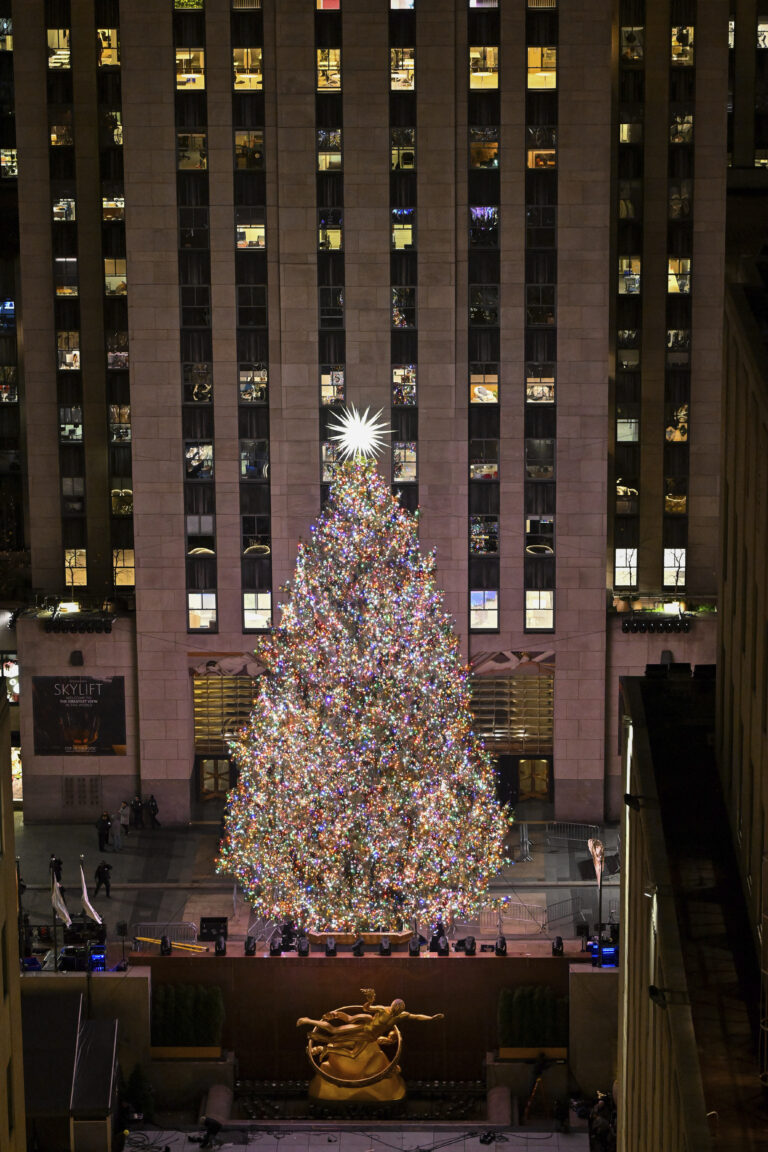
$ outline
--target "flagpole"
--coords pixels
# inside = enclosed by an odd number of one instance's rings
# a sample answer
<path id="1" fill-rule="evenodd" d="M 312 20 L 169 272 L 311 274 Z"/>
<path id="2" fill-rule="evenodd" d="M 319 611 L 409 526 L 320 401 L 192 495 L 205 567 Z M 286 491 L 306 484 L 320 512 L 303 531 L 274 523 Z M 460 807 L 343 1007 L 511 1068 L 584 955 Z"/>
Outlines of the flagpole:
<path id="1" fill-rule="evenodd" d="M 58 972 L 58 958 L 57 935 L 56 910 L 52 900 L 52 919 L 53 935 L 54 957 L 54 972 Z M 52 873 L 52 894 L 54 890 L 55 881 L 55 877 Z"/>

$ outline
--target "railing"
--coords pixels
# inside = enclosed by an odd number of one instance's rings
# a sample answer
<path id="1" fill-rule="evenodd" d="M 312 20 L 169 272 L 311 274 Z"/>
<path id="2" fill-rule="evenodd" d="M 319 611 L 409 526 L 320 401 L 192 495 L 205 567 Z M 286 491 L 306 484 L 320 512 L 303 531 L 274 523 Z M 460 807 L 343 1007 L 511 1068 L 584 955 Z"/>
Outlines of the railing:
<path id="1" fill-rule="evenodd" d="M 500 910 L 497 906 L 485 907 L 480 914 L 479 921 L 480 931 L 484 933 L 491 932 L 495 933 L 499 928 L 499 911 L 501 911 L 501 925 L 502 931 L 512 931 L 517 924 L 534 924 L 540 933 L 546 930 L 546 912 L 542 909 L 530 906 L 520 902 L 504 902 Z"/>
<path id="2" fill-rule="evenodd" d="M 600 827 L 593 824 L 587 824 L 560 822 L 546 823 L 544 831 L 546 844 L 549 848 L 555 844 L 581 843 L 585 845 L 588 839 L 600 839 Z"/>
<path id="3" fill-rule="evenodd" d="M 546 926 L 547 930 L 557 922 L 570 919 L 574 919 L 581 911 L 582 904 L 580 896 L 568 899 L 558 901 L 548 906 L 546 910 Z"/>
<path id="4" fill-rule="evenodd" d="M 197 925 L 192 922 L 176 922 L 172 923 L 152 922 L 143 922 L 132 925 L 131 937 L 147 937 L 153 939 L 160 939 L 166 935 L 171 943 L 195 943 L 197 939 Z M 138 940 L 136 944 L 136 951 L 146 951 L 153 947 L 144 941 Z"/>

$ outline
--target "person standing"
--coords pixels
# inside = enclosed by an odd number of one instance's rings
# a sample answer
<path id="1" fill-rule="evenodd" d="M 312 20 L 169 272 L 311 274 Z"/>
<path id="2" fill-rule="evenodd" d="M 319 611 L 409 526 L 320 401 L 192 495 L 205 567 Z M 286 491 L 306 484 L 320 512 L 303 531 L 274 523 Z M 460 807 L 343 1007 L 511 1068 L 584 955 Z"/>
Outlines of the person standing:
<path id="1" fill-rule="evenodd" d="M 95 887 L 94 897 L 98 895 L 102 885 L 105 889 L 107 898 L 111 898 L 110 888 L 111 884 L 110 875 L 113 867 L 102 860 L 95 871 L 96 889 Z"/>
<path id="2" fill-rule="evenodd" d="M 121 851 L 122 845 L 122 826 L 119 817 L 114 817 L 111 822 L 110 835 L 110 843 L 113 851 L 117 852 Z"/>
<path id="3" fill-rule="evenodd" d="M 111 824 L 111 820 L 108 812 L 104 810 L 96 823 L 98 838 L 98 848 L 100 852 L 108 851 L 108 841 Z"/>
<path id="4" fill-rule="evenodd" d="M 129 834 L 130 824 L 130 818 L 131 812 L 129 804 L 124 799 L 120 805 L 119 813 L 118 815 L 122 834 L 126 836 Z"/>
<path id="5" fill-rule="evenodd" d="M 157 818 L 158 808 L 157 802 L 153 794 L 150 794 L 147 804 L 147 809 L 150 816 L 150 827 L 153 828 L 160 827 L 160 823 Z"/>
<path id="6" fill-rule="evenodd" d="M 143 814 L 143 804 L 140 795 L 136 794 L 131 802 L 131 811 L 133 815 L 134 827 L 137 829 L 144 827 Z"/>

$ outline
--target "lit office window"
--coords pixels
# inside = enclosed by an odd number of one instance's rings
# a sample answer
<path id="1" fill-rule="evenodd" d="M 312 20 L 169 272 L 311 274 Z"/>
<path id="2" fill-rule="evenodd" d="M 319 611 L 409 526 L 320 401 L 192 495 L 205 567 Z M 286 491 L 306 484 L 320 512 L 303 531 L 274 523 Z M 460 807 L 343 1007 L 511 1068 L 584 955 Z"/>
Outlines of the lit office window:
<path id="1" fill-rule="evenodd" d="M 554 525 L 554 519 L 550 516 L 534 516 L 525 519 L 525 550 L 527 554 L 534 556 L 548 556 L 553 555 L 555 550 Z"/>
<path id="2" fill-rule="evenodd" d="M 112 515 L 124 518 L 133 514 L 133 501 L 132 478 L 128 476 L 115 476 L 110 477 L 110 498 Z"/>
<path id="3" fill-rule="evenodd" d="M 201 48 L 182 48 L 176 47 L 175 54 L 176 88 L 185 90 L 192 89 L 205 89 L 205 50 Z"/>
<path id="4" fill-rule="evenodd" d="M 331 483 L 336 473 L 339 462 L 339 445 L 334 441 L 323 441 L 320 446 L 321 450 L 321 479 L 323 483 Z"/>
<path id="5" fill-rule="evenodd" d="M 499 399 L 499 372 L 497 363 L 471 363 L 469 373 L 470 395 L 470 404 L 497 404 Z"/>
<path id="6" fill-rule="evenodd" d="M 390 0 L 390 10 L 414 10 L 414 0 Z"/>
<path id="7" fill-rule="evenodd" d="M 673 113 L 670 117 L 669 139 L 671 144 L 691 144 L 693 141 L 693 136 L 694 118 L 692 113 Z"/>
<path id="8" fill-rule="evenodd" d="M 188 550 L 187 555 L 215 554 L 215 516 L 211 514 L 186 514 L 186 530 Z"/>
<path id="9" fill-rule="evenodd" d="M 341 0 L 316 0 L 316 9 L 319 10 L 329 11 L 334 10 L 340 10 L 341 4 Z"/>
<path id="10" fill-rule="evenodd" d="M 127 295 L 126 262 L 124 258 L 117 259 L 105 258 L 104 263 L 105 293 L 111 296 L 122 296 Z"/>
<path id="11" fill-rule="evenodd" d="M 554 403 L 555 397 L 555 363 L 527 362 L 526 367 L 526 403 Z"/>
<path id="12" fill-rule="evenodd" d="M 497 46 L 469 46 L 469 89 L 497 89 L 499 85 L 499 50 Z"/>
<path id="13" fill-rule="evenodd" d="M 619 256 L 618 261 L 618 290 L 619 294 L 635 295 L 641 292 L 641 256 L 636 256 Z"/>
<path id="14" fill-rule="evenodd" d="M 619 144 L 638 144 L 642 143 L 643 137 L 643 125 L 641 120 L 633 120 L 631 121 L 624 121 L 619 124 Z"/>
<path id="15" fill-rule="evenodd" d="M 18 177 L 18 155 L 16 149 L 2 148 L 0 151 L 0 178 L 5 179 L 12 179 Z"/>
<path id="16" fill-rule="evenodd" d="M 554 592 L 545 590 L 525 590 L 525 629 L 530 630 L 552 630 L 554 626 Z"/>
<path id="17" fill-rule="evenodd" d="M 687 478 L 681 477 L 665 477 L 665 488 L 664 509 L 665 513 L 676 515 L 684 515 L 687 511 Z"/>
<path id="18" fill-rule="evenodd" d="M 731 18 L 728 22 L 728 45 L 729 49 L 735 49 L 735 19 Z"/>
<path id="19" fill-rule="evenodd" d="M 76 220 L 76 203 L 74 198 L 70 197 L 63 197 L 54 200 L 52 206 L 52 217 L 54 222 L 68 222 Z"/>
<path id="20" fill-rule="evenodd" d="M 345 401 L 345 372 L 344 365 L 336 364 L 334 365 L 323 365 L 320 369 L 320 402 L 323 406 Z"/>
<path id="21" fill-rule="evenodd" d="M 640 423 L 636 405 L 625 405 L 617 405 L 616 430 L 616 442 L 621 443 L 639 442 Z"/>
<path id="22" fill-rule="evenodd" d="M 557 48 L 552 46 L 543 47 L 529 46 L 527 50 L 527 89 L 554 89 L 557 85 Z"/>
<path id="23" fill-rule="evenodd" d="M 188 592 L 187 596 L 188 626 L 189 631 L 215 630 L 217 623 L 217 596 L 215 592 Z"/>
<path id="24" fill-rule="evenodd" d="M 663 587 L 673 587 L 677 588 L 684 587 L 686 582 L 686 548 L 664 548 L 663 553 Z"/>
<path id="25" fill-rule="evenodd" d="M 414 244 L 416 212 L 415 208 L 396 208 L 391 208 L 391 247 L 395 250 L 399 249 L 412 248 Z"/>
<path id="26" fill-rule="evenodd" d="M 668 257 L 668 278 L 667 289 L 668 293 L 683 294 L 690 294 L 691 280 L 691 259 L 686 257 Z"/>
<path id="27" fill-rule="evenodd" d="M 15 365 L 2 365 L 0 368 L 0 403 L 8 403 L 13 404 L 18 403 L 18 391 L 17 370 Z"/>
<path id="28" fill-rule="evenodd" d="M 500 209 L 495 206 L 485 206 L 479 207 L 469 206 L 469 242 L 472 247 L 497 248 L 499 243 L 499 221 Z"/>
<path id="29" fill-rule="evenodd" d="M 390 86 L 393 91 L 415 90 L 415 48 L 390 48 Z"/>
<path id="30" fill-rule="evenodd" d="M 83 436 L 82 410 L 80 406 L 61 406 L 59 410 L 59 435 L 60 441 L 70 443 L 82 442 Z"/>
<path id="31" fill-rule="evenodd" d="M 57 331 L 57 369 L 62 370 L 79 370 L 80 366 L 79 331 Z"/>
<path id="32" fill-rule="evenodd" d="M 324 91 L 330 90 L 335 91 L 341 91 L 341 48 L 317 48 L 316 52 L 317 68 L 317 89 Z"/>
<path id="33" fill-rule="evenodd" d="M 671 366 L 675 365 L 682 366 L 687 365 L 690 360 L 691 338 L 689 329 L 667 329 L 667 363 Z"/>
<path id="34" fill-rule="evenodd" d="M 469 168 L 474 169 L 495 169 L 499 167 L 500 137 L 500 129 L 496 127 L 469 127 Z"/>
<path id="35" fill-rule="evenodd" d="M 644 57 L 644 26 L 625 26 L 620 28 L 620 47 L 621 59 L 623 63 L 640 63 Z"/>
<path id="36" fill-rule="evenodd" d="M 132 430 L 131 423 L 131 409 L 129 404 L 111 404 L 108 409 L 109 417 L 109 423 L 110 443 L 130 443 Z"/>
<path id="37" fill-rule="evenodd" d="M 637 583 L 637 548 L 615 548 L 614 553 L 614 587 L 635 587 Z"/>
<path id="38" fill-rule="evenodd" d="M 264 249 L 266 241 L 265 212 L 264 207 L 252 207 L 243 206 L 235 208 L 236 246 L 239 249 Z"/>
<path id="39" fill-rule="evenodd" d="M 391 170 L 414 170 L 415 164 L 416 129 L 412 127 L 391 127 Z"/>
<path id="40" fill-rule="evenodd" d="M 262 57 L 262 47 L 254 47 L 252 48 L 233 48 L 232 52 L 233 62 L 233 86 L 236 91 L 253 90 L 261 90 L 263 86 Z"/>
<path id="41" fill-rule="evenodd" d="M 102 197 L 102 218 L 105 222 L 119 220 L 123 220 L 125 213 L 125 198 L 121 195 L 114 195 L 113 197 Z"/>
<path id="42" fill-rule="evenodd" d="M 240 403 L 247 403 L 266 404 L 268 397 L 268 366 L 262 362 L 255 364 L 240 364 L 238 370 L 238 385 L 239 389 L 238 398 Z"/>
<path id="43" fill-rule="evenodd" d="M 470 590 L 470 630 L 475 631 L 497 630 L 499 625 L 499 594 L 497 590 Z"/>
<path id="44" fill-rule="evenodd" d="M 265 515 L 246 514 L 241 517 L 241 546 L 243 555 L 258 556 L 264 556 L 269 555 L 271 550 L 270 541 L 270 517 Z"/>
<path id="45" fill-rule="evenodd" d="M 240 469 L 240 475 L 242 479 L 261 481 L 267 480 L 269 472 L 269 442 L 265 439 L 241 439 L 239 443 Z"/>
<path id="46" fill-rule="evenodd" d="M 66 123 L 64 124 L 51 124 L 49 128 L 50 140 L 51 147 L 59 147 L 74 146 L 73 130 L 71 124 Z"/>
<path id="47" fill-rule="evenodd" d="M 474 555 L 497 555 L 499 551 L 499 517 L 494 515 L 471 515 L 469 527 L 469 552 Z"/>
<path id="48" fill-rule="evenodd" d="M 415 483 L 417 479 L 417 444 L 413 442 L 392 442 L 392 477 L 393 483 L 401 484 L 406 483 Z"/>
<path id="49" fill-rule="evenodd" d="M 681 404 L 668 406 L 665 434 L 665 441 L 679 443 L 688 441 L 688 403 L 685 402 Z"/>
<path id="50" fill-rule="evenodd" d="M 469 9 L 489 9 L 498 8 L 498 0 L 469 0 Z"/>
<path id="51" fill-rule="evenodd" d="M 764 18 L 757 21 L 757 49 L 768 49 L 768 21 Z M 734 38 L 734 32 L 731 26 L 734 24 L 734 21 L 729 21 L 729 47 L 734 47 L 735 43 Z"/>
<path id="52" fill-rule="evenodd" d="M 177 10 L 204 10 L 204 0 L 173 0 L 173 7 Z M 260 6 L 260 4 L 248 5 L 249 6 Z M 235 7 L 240 6 L 236 3 L 232 5 Z"/>
<path id="53" fill-rule="evenodd" d="M 270 629 L 272 621 L 271 591 L 261 592 L 243 592 L 243 626 L 245 631 L 257 631 Z"/>
<path id="54" fill-rule="evenodd" d="M 212 364 L 206 362 L 182 363 L 182 375 L 183 397 L 184 403 L 208 403 L 212 402 L 213 384 Z"/>
<path id="55" fill-rule="evenodd" d="M 339 208 L 319 208 L 318 213 L 318 249 L 323 250 L 341 250 L 343 246 L 343 210 Z"/>
<path id="56" fill-rule="evenodd" d="M 54 278 L 55 295 L 60 296 L 78 296 L 78 288 L 77 257 L 55 257 L 54 262 Z"/>
<path id="57" fill-rule="evenodd" d="M 126 586 L 130 587 L 135 585 L 135 549 L 113 549 L 112 554 L 113 576 L 113 584 L 117 587 Z"/>
<path id="58" fill-rule="evenodd" d="M 213 478 L 214 468 L 213 443 L 209 441 L 196 441 L 186 443 L 184 454 L 185 476 L 187 480 L 208 480 Z"/>
<path id="59" fill-rule="evenodd" d="M 499 439 L 469 439 L 469 480 L 497 480 L 499 476 Z"/>
<path id="60" fill-rule="evenodd" d="M 86 586 L 87 582 L 87 572 L 86 549 L 82 548 L 64 548 L 64 565 L 65 585 L 69 588 Z"/>
<path id="61" fill-rule="evenodd" d="M 526 166 L 530 169 L 553 169 L 557 167 L 557 129 L 553 126 L 526 126 Z"/>
<path id="62" fill-rule="evenodd" d="M 262 128 L 255 130 L 236 130 L 234 134 L 234 147 L 235 169 L 239 171 L 244 170 L 261 170 L 264 166 L 264 133 Z"/>
<path id="63" fill-rule="evenodd" d="M 392 406 L 398 407 L 415 406 L 417 396 L 417 367 L 414 363 L 407 365 L 392 365 Z"/>
<path id="64" fill-rule="evenodd" d="M 330 171 L 340 171 L 342 167 L 342 128 L 317 129 L 317 170 L 323 172 Z"/>
<path id="65" fill-rule="evenodd" d="M 70 31 L 67 27 L 63 29 L 47 29 L 48 69 L 70 69 Z"/>
<path id="66" fill-rule="evenodd" d="M 694 62 L 694 27 L 689 25 L 682 25 L 677 27 L 673 27 L 671 33 L 671 64 L 678 66 L 692 66 Z"/>
<path id="67" fill-rule="evenodd" d="M 181 170 L 207 170 L 207 134 L 203 132 L 179 132 L 177 136 L 177 167 Z"/>
<path id="68" fill-rule="evenodd" d="M 0 52 L 5 51 L 11 52 L 13 48 L 12 21 L 12 17 L 2 17 L 0 20 Z"/>
<path id="69" fill-rule="evenodd" d="M 407 286 L 391 287 L 391 319 L 393 328 L 416 328 L 416 288 Z"/>
<path id="70" fill-rule="evenodd" d="M 102 29 L 97 29 L 97 54 L 99 67 L 115 67 L 120 65 L 119 36 L 118 29 Z"/>

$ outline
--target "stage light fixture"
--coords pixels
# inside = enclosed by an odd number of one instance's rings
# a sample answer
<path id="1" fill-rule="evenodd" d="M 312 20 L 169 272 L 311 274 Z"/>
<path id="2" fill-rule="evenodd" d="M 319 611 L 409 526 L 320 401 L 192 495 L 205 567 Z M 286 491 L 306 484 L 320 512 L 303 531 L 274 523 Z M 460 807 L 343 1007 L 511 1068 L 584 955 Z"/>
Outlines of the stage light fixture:
<path id="1" fill-rule="evenodd" d="M 388 936 L 384 936 L 380 939 L 379 950 L 379 954 L 382 956 L 391 956 L 391 941 Z"/>
<path id="2" fill-rule="evenodd" d="M 305 958 L 309 956 L 310 952 L 310 944 L 309 939 L 305 936 L 303 936 L 298 939 L 297 948 L 297 955 L 301 958 Z"/>
<path id="3" fill-rule="evenodd" d="M 244 944 L 244 954 L 247 956 L 254 956 L 256 952 L 256 938 L 251 935 L 247 935 Z"/>
<path id="4" fill-rule="evenodd" d="M 226 955 L 227 949 L 226 940 L 223 934 L 221 934 L 215 939 L 214 951 L 215 955 L 220 956 Z"/>
<path id="5" fill-rule="evenodd" d="M 468 935 L 464 940 L 464 951 L 467 956 L 472 956 L 476 955 L 476 941 L 474 936 Z"/>
<path id="6" fill-rule="evenodd" d="M 564 952 L 563 936 L 557 935 L 552 942 L 552 956 L 563 956 Z"/>
<path id="7" fill-rule="evenodd" d="M 351 949 L 353 956 L 360 957 L 364 956 L 364 941 L 362 937 L 359 937 L 353 944 Z"/>
<path id="8" fill-rule="evenodd" d="M 280 935 L 275 935 L 270 939 L 269 950 L 270 957 L 281 956 L 282 954 L 282 943 Z"/>
<path id="9" fill-rule="evenodd" d="M 408 947 L 408 953 L 409 957 L 414 958 L 420 957 L 420 941 L 418 935 L 413 935 L 410 940 Z"/>
<path id="10" fill-rule="evenodd" d="M 630 620 L 623 620 L 621 625 L 623 634 L 629 633 L 630 629 Z"/>
<path id="11" fill-rule="evenodd" d="M 437 944 L 437 955 L 441 957 L 450 955 L 450 948 L 448 940 L 445 935 L 441 935 L 438 939 Z"/>
<path id="12" fill-rule="evenodd" d="M 325 953 L 326 957 L 335 957 L 337 954 L 336 942 L 334 937 L 328 937 L 325 942 Z"/>
<path id="13" fill-rule="evenodd" d="M 505 956 L 507 953 L 507 944 L 505 936 L 501 935 L 496 938 L 494 950 L 496 956 Z"/>
<path id="14" fill-rule="evenodd" d="M 639 629 L 639 622 L 634 619 L 631 623 L 631 629 L 632 633 L 637 633 Z"/>
<path id="15" fill-rule="evenodd" d="M 167 935 L 162 935 L 160 943 L 160 955 L 170 955 L 172 951 L 171 943 Z"/>

